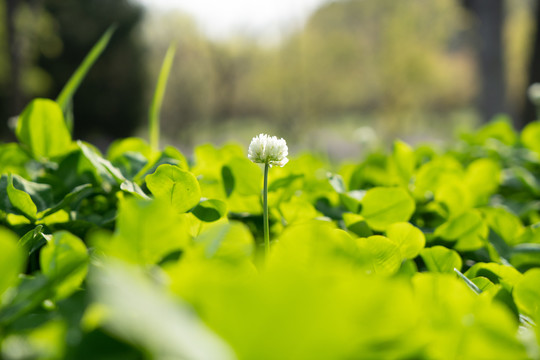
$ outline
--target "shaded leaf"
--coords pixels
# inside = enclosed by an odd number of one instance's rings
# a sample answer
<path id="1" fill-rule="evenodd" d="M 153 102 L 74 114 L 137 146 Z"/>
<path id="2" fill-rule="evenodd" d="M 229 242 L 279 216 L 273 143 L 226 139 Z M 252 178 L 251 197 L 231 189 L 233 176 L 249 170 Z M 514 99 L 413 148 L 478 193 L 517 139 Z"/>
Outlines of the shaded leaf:
<path id="1" fill-rule="evenodd" d="M 199 219 L 206 222 L 212 222 L 217 220 L 221 218 L 226 215 L 227 209 L 226 203 L 220 200 L 214 199 L 207 199 L 201 201 L 198 205 L 193 208 L 192 213 Z"/>

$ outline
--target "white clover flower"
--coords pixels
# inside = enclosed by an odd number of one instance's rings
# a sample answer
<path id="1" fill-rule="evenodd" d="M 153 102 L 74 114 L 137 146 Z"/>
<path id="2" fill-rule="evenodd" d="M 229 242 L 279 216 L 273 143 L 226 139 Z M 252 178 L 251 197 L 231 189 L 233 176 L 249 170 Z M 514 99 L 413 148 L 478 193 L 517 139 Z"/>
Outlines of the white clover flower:
<path id="1" fill-rule="evenodd" d="M 252 139 L 248 151 L 248 158 L 255 163 L 269 164 L 271 166 L 276 165 L 282 167 L 289 161 L 287 157 L 288 153 L 288 149 L 286 142 L 283 138 L 279 139 L 275 136 L 269 136 L 265 134 L 260 134 Z"/>

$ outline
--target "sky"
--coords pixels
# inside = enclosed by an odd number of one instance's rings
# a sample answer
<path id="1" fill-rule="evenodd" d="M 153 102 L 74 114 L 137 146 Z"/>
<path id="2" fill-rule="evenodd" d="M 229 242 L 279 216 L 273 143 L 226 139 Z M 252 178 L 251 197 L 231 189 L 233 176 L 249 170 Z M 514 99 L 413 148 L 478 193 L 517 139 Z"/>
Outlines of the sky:
<path id="1" fill-rule="evenodd" d="M 218 37 L 225 37 L 240 31 L 246 31 L 264 36 L 275 36 L 285 26 L 301 25 L 310 13 L 326 0 L 137 0 L 150 8 L 166 10 L 178 9 L 191 15 L 208 35 Z"/>

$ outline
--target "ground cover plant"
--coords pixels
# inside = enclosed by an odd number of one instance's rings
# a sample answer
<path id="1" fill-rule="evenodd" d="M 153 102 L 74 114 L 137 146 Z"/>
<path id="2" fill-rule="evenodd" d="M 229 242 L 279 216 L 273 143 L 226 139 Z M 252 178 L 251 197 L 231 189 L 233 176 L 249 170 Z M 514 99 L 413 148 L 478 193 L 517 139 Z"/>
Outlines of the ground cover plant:
<path id="1" fill-rule="evenodd" d="M 292 157 L 284 167 L 272 167 L 266 188 L 271 250 L 266 254 L 262 196 L 264 167 L 249 160 L 247 147 L 233 144 L 218 147 L 208 144 L 197 146 L 190 160 L 173 147 L 159 148 L 159 104 L 164 93 L 158 90 L 151 115 L 152 140 L 129 138 L 116 140 L 104 154 L 91 144 L 71 138 L 68 103 L 87 70 L 82 69 L 60 100 L 34 99 L 19 117 L 15 131 L 18 141 L 0 145 L 0 357 L 7 359 L 305 359 L 539 359 L 540 273 L 540 123 L 530 123 L 520 134 L 502 117 L 472 133 L 462 134 L 451 147 L 441 148 L 425 145 L 413 147 L 398 140 L 390 152 L 378 151 L 359 155 L 358 160 L 335 165 L 309 152 Z M 169 52 L 157 88 L 163 90 L 173 50 Z"/>

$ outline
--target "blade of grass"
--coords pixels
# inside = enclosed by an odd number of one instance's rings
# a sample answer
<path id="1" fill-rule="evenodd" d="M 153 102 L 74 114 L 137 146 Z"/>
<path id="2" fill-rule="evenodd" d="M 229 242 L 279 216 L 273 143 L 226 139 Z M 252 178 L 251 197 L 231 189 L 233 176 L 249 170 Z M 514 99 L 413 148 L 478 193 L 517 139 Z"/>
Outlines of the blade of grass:
<path id="1" fill-rule="evenodd" d="M 166 88 L 168 78 L 171 70 L 175 52 L 175 46 L 171 44 L 168 49 L 162 65 L 149 111 L 149 139 L 152 149 L 156 151 L 159 150 L 160 132 L 160 125 L 159 120 L 160 112 Z"/>
<path id="2" fill-rule="evenodd" d="M 117 26 L 112 25 L 107 30 L 93 47 L 81 64 L 76 70 L 66 84 L 55 101 L 61 106 L 63 112 L 66 113 L 69 109 L 69 105 L 73 96 L 88 72 L 95 62 L 106 48 Z"/>
<path id="3" fill-rule="evenodd" d="M 482 292 L 482 290 L 462 273 L 458 270 L 459 269 L 454 268 L 454 272 L 462 279 L 471 290 L 477 294 L 481 294 Z"/>

